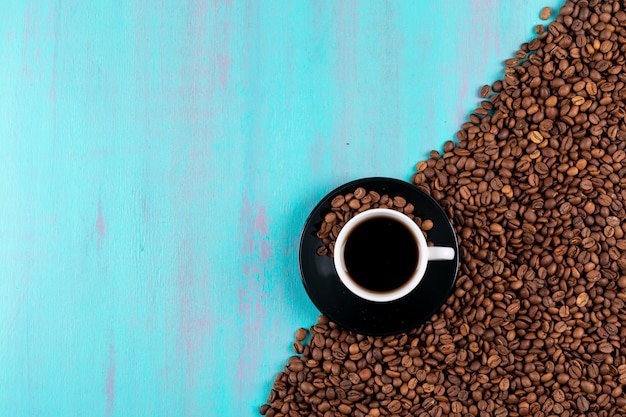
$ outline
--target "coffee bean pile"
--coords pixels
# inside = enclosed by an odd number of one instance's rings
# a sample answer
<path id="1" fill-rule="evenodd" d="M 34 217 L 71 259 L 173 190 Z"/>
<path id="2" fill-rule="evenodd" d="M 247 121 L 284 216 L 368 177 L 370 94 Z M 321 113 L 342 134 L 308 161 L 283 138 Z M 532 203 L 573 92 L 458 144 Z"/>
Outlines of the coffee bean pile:
<path id="1" fill-rule="evenodd" d="M 414 214 L 415 207 L 402 196 L 391 197 L 386 194 L 381 195 L 375 191 L 367 191 L 362 187 L 358 187 L 352 193 L 348 193 L 344 195 L 337 195 L 331 202 L 331 209 L 325 216 L 317 232 L 317 237 L 321 239 L 322 245 L 318 247 L 317 254 L 321 256 L 327 255 L 332 257 L 334 253 L 334 247 L 336 239 L 344 225 L 353 217 L 357 214 L 373 208 L 386 208 L 395 210 L 403 213 L 415 222 L 421 229 L 426 240 L 428 240 L 427 232 L 431 230 L 434 225 L 432 220 L 427 219 L 423 221 L 420 217 Z"/>
<path id="2" fill-rule="evenodd" d="M 300 356 L 292 357 L 284 371 L 278 375 L 267 403 L 260 411 L 267 416 L 446 416 L 626 416 L 626 305 L 626 102 L 626 75 L 622 72 L 626 61 L 626 14 L 620 1 L 568 0 L 545 30 L 507 60 L 504 78 L 480 90 L 483 100 L 457 134 L 457 141 L 445 143 L 443 155 L 434 151 L 429 159 L 418 164 L 412 182 L 435 198 L 447 212 L 459 237 L 461 262 L 455 290 L 437 314 L 419 328 L 403 334 L 381 338 L 348 333 L 321 316 Z M 300 332 L 298 345 L 305 341 L 306 332 Z"/>

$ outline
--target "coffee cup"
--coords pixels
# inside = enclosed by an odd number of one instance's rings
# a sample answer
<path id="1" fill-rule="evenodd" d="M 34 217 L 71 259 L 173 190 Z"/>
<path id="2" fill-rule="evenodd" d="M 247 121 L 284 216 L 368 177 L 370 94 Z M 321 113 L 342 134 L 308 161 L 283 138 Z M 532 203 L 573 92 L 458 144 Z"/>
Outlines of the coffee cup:
<path id="1" fill-rule="evenodd" d="M 416 289 L 424 277 L 429 261 L 452 261 L 456 255 L 453 247 L 428 246 L 423 233 L 419 226 L 406 215 L 392 209 L 378 208 L 368 210 L 355 216 L 344 225 L 337 237 L 334 248 L 334 266 L 339 277 L 344 286 L 357 297 L 374 302 L 391 302 L 402 298 Z"/>

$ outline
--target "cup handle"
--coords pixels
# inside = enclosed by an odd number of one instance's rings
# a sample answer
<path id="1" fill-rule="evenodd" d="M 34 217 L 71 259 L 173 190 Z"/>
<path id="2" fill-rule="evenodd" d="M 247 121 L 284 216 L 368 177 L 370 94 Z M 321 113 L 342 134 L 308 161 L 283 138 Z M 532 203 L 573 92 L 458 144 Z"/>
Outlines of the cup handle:
<path id="1" fill-rule="evenodd" d="M 450 247 L 428 247 L 428 261 L 447 260 L 451 260 L 455 258 L 455 250 Z"/>

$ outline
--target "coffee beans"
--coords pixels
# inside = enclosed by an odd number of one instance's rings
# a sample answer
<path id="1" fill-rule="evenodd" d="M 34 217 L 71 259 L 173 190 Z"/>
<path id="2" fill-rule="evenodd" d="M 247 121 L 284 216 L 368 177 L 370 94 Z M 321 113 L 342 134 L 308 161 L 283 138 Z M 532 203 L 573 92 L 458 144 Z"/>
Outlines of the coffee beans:
<path id="1" fill-rule="evenodd" d="M 457 134 L 457 141 L 444 144 L 444 153 L 432 152 L 429 159 L 417 163 L 413 182 L 436 199 L 448 214 L 459 237 L 461 261 L 456 287 L 440 311 L 420 327 L 396 336 L 369 337 L 342 330 L 322 316 L 311 330 L 312 337 L 300 349 L 277 378 L 261 413 L 270 416 L 381 416 L 385 415 L 414 416 L 613 416 L 626 414 L 626 326 L 626 212 L 626 101 L 626 57 L 626 14 L 620 1 L 567 0 L 555 20 L 507 61 L 503 79 L 479 90 L 484 102 Z M 338 209 L 346 204 L 347 196 L 337 196 L 331 205 Z M 548 10 L 540 14 L 548 20 Z"/>
<path id="2" fill-rule="evenodd" d="M 485 85 L 481 88 L 480 92 L 480 96 L 483 98 L 486 98 L 490 96 L 492 91 L 490 86 L 489 85 Z"/>
<path id="3" fill-rule="evenodd" d="M 541 10 L 540 15 L 540 19 L 545 20 L 549 19 L 551 15 L 552 11 L 551 8 L 547 7 L 545 7 Z"/>
<path id="4" fill-rule="evenodd" d="M 415 206 L 403 197 L 399 196 L 390 197 L 388 194 L 381 195 L 374 191 L 367 191 L 362 187 L 358 187 L 351 193 L 344 195 L 338 195 L 331 200 L 331 211 L 326 214 L 316 233 L 322 244 L 317 250 L 317 254 L 321 256 L 333 256 L 334 252 L 334 245 L 337 237 L 342 228 L 351 218 L 360 213 L 373 208 L 389 208 L 403 213 L 413 220 L 421 229 L 424 233 L 424 237 L 428 240 L 428 235 L 426 232 L 430 231 L 434 226 L 432 220 L 427 219 L 423 220 L 414 214 Z"/>
<path id="5" fill-rule="evenodd" d="M 534 143 L 537 144 L 543 143 L 544 139 L 542 135 L 541 132 L 537 131 L 530 131 L 528 135 L 528 139 Z"/>

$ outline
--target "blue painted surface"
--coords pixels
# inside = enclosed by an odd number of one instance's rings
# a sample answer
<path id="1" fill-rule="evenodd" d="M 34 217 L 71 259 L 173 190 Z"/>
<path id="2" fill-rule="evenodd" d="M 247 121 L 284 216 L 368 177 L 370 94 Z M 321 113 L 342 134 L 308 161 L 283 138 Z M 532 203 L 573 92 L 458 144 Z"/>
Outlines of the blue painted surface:
<path id="1" fill-rule="evenodd" d="M 307 1 L 248 2 L 164 1 L 97 2 L 4 0 L 0 14 L 0 382 L 0 416 L 146 416 L 255 415 L 291 352 L 295 329 L 312 325 L 318 313 L 299 282 L 297 255 L 299 233 L 310 210 L 325 193 L 344 182 L 364 176 L 387 176 L 409 180 L 416 162 L 454 136 L 467 114 L 478 104 L 478 88 L 502 75 L 502 62 L 531 37 L 541 6 L 559 6 L 556 0 L 396 1 Z"/>

